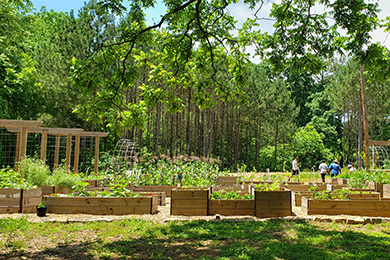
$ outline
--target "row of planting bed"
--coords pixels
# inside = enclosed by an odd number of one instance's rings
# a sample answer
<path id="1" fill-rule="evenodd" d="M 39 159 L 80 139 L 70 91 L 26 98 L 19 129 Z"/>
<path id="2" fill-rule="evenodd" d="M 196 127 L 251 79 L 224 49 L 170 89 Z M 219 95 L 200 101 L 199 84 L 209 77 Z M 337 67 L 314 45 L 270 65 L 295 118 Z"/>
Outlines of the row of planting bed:
<path id="1" fill-rule="evenodd" d="M 254 191 L 254 200 L 213 200 L 209 199 L 210 189 L 198 189 L 192 188 L 184 189 L 175 189 L 172 191 L 171 202 L 171 215 L 226 215 L 230 216 L 249 215 L 253 215 L 257 217 L 274 217 L 291 216 L 292 214 L 291 201 L 291 191 Z"/>
<path id="2" fill-rule="evenodd" d="M 94 197 L 57 197 L 45 196 L 49 213 L 68 214 L 75 214 L 79 213 L 103 215 L 110 214 L 116 215 L 133 214 L 153 214 L 157 212 L 157 205 L 165 205 L 165 195 L 172 197 L 171 204 L 171 215 L 253 215 L 259 217 L 271 217 L 288 216 L 292 215 L 291 206 L 302 206 L 303 212 L 308 215 L 317 214 L 323 214 L 334 215 L 343 214 L 373 216 L 390 216 L 390 185 L 375 183 L 371 185 L 374 189 L 367 189 L 363 191 L 373 191 L 369 193 L 351 194 L 350 200 L 319 200 L 307 199 L 312 194 L 306 190 L 312 185 L 304 185 L 291 183 L 284 187 L 286 191 L 255 191 L 251 185 L 233 185 L 230 189 L 235 191 L 240 190 L 244 193 L 250 193 L 255 195 L 254 200 L 210 200 L 210 193 L 229 188 L 215 186 L 205 189 L 197 189 L 175 188 L 175 186 L 131 186 L 133 191 L 142 193 L 141 197 L 132 198 Z M 65 193 L 70 192 L 62 188 L 51 186 L 46 186 L 39 189 L 28 190 L 6 189 L 0 189 L 0 213 L 35 212 L 37 206 L 41 201 L 42 195 L 61 192 Z M 332 184 L 324 185 L 316 184 L 321 189 L 332 190 L 338 188 L 345 188 L 345 182 L 337 180 Z M 93 190 L 108 190 L 108 187 L 97 187 L 93 184 L 86 188 Z M 147 192 L 152 192 L 154 196 L 150 196 Z"/>

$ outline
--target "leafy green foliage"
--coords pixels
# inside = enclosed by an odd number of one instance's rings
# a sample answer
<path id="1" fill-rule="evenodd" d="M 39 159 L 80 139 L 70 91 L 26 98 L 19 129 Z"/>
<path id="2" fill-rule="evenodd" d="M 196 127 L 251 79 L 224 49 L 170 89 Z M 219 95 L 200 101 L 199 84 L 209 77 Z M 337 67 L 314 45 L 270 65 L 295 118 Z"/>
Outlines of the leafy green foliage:
<path id="1" fill-rule="evenodd" d="M 68 167 L 64 165 L 59 165 L 54 169 L 52 173 L 49 177 L 47 181 L 47 185 L 60 186 L 67 187 L 68 189 L 72 189 L 77 183 L 81 181 L 81 179 L 79 175 L 78 174 L 74 174 L 70 171 Z"/>
<path id="2" fill-rule="evenodd" d="M 313 191 L 313 193 L 310 198 L 322 200 L 329 200 L 333 199 L 342 200 L 347 200 L 350 198 L 348 197 L 351 193 L 352 192 L 347 189 L 338 189 L 331 191 L 327 190 L 319 191 Z"/>
<path id="3" fill-rule="evenodd" d="M 299 157 L 299 162 L 302 168 L 308 168 L 315 167 L 316 170 L 320 162 L 323 158 L 324 159 L 330 162 L 332 158 L 332 154 L 329 149 L 324 146 L 322 139 L 324 138 L 323 134 L 319 134 L 313 127 L 308 125 L 304 128 L 300 128 L 294 135 L 291 149 L 293 149 L 294 154 Z"/>
<path id="4" fill-rule="evenodd" d="M 182 174 L 182 185 L 186 187 L 204 187 L 214 185 L 216 179 L 220 176 L 226 175 L 227 171 L 221 171 L 218 164 L 216 162 L 212 162 L 197 160 L 189 160 L 182 158 L 175 161 L 171 160 L 144 158 L 146 159 L 139 162 L 140 163 L 124 164 L 119 163 L 116 167 L 115 162 L 117 161 L 112 161 L 112 166 L 108 164 L 110 167 L 107 172 L 107 176 L 112 180 L 120 178 L 126 180 L 127 183 L 133 183 L 137 185 L 176 185 L 178 180 L 177 179 L 178 174 Z"/>
<path id="5" fill-rule="evenodd" d="M 340 178 L 344 178 L 349 179 L 349 184 L 351 188 L 367 188 L 367 182 L 371 182 L 370 181 L 374 182 L 390 184 L 390 174 L 382 170 L 376 170 L 368 171 L 362 170 L 359 170 L 351 172 L 346 172 L 338 176 Z"/>
<path id="6" fill-rule="evenodd" d="M 26 181 L 20 174 L 20 172 L 15 171 L 8 167 L 6 168 L 0 169 L 0 188 L 8 188 L 21 189 L 32 188 L 35 187 L 26 182 Z"/>
<path id="7" fill-rule="evenodd" d="M 255 189 L 261 191 L 277 191 L 281 190 L 281 189 L 278 183 L 264 183 L 260 184 L 255 184 Z"/>
<path id="8" fill-rule="evenodd" d="M 214 192 L 210 195 L 210 199 L 216 200 L 217 199 L 236 200 L 241 200 L 239 199 L 246 200 L 250 200 L 254 199 L 254 195 L 246 193 L 247 194 L 241 194 L 241 192 L 237 191 L 233 191 L 219 190 L 221 191 Z"/>
<path id="9" fill-rule="evenodd" d="M 50 170 L 48 166 L 44 162 L 39 159 L 27 157 L 23 159 L 17 164 L 17 168 L 23 178 L 29 183 L 33 185 L 40 186 L 46 185 L 48 180 L 48 176 L 50 175 Z"/>

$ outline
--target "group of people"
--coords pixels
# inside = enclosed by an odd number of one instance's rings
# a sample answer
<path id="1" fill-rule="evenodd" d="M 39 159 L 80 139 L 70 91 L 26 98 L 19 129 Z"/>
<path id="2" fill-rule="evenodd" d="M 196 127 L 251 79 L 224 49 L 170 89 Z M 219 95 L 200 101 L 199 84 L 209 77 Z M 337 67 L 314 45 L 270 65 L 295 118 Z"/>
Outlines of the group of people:
<path id="1" fill-rule="evenodd" d="M 325 182 L 325 178 L 326 174 L 330 173 L 332 179 L 341 173 L 341 168 L 337 160 L 334 160 L 328 167 L 324 160 L 324 158 L 318 168 L 322 179 L 322 182 Z M 298 157 L 296 157 L 292 162 L 292 173 L 288 179 L 288 181 L 290 180 L 292 176 L 299 176 L 300 173 L 298 165 Z M 348 167 L 349 171 L 352 172 L 356 170 L 353 166 L 349 164 Z"/>

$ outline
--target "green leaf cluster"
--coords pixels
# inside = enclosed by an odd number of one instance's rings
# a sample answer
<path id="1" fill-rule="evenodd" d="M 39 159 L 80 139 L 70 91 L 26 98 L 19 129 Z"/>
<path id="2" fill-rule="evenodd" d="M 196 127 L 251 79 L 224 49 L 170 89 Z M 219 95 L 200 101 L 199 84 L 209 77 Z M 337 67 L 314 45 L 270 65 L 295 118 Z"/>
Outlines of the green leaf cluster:
<path id="1" fill-rule="evenodd" d="M 254 199 L 254 195 L 246 193 L 247 194 L 241 194 L 241 192 L 232 190 L 231 191 L 223 190 L 219 190 L 221 191 L 214 192 L 210 195 L 210 199 L 215 200 L 219 199 L 234 200 L 241 200 L 239 199 L 246 200 L 252 200 Z"/>

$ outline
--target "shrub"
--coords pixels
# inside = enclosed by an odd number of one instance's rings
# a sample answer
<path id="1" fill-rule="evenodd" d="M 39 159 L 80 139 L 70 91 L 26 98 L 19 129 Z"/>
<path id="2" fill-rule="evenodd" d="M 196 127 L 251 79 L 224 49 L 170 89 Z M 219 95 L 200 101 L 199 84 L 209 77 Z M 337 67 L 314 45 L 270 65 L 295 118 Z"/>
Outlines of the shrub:
<path id="1" fill-rule="evenodd" d="M 22 178 L 23 178 L 29 183 L 33 185 L 39 186 L 46 185 L 47 183 L 48 176 L 50 175 L 50 170 L 48 166 L 44 162 L 39 159 L 35 158 L 26 157 L 17 164 L 17 168 L 20 173 Z"/>
<path id="2" fill-rule="evenodd" d="M 71 189 L 78 183 L 76 182 L 80 182 L 81 180 L 80 176 L 76 174 L 73 174 L 68 167 L 64 165 L 59 166 L 53 170 L 52 174 L 48 179 L 48 183 L 49 185 L 58 186 L 63 186 L 68 188 Z"/>

